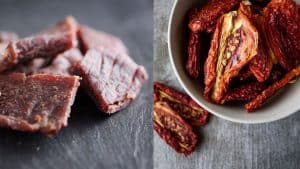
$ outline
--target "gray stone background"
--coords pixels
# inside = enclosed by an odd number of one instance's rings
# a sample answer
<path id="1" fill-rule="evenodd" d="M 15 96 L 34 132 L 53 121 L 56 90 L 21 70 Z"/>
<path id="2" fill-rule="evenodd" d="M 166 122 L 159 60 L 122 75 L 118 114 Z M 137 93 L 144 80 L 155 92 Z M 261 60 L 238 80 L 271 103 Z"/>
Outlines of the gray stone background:
<path id="1" fill-rule="evenodd" d="M 198 131 L 200 138 L 200 143 L 193 154 L 187 157 L 177 153 L 172 149 L 154 132 L 154 168 L 157 169 L 300 169 L 300 113 L 298 112 L 286 118 L 275 122 L 264 124 L 249 125 L 233 123 L 213 116 L 211 116 L 209 123 Z M 169 16 L 174 0 L 154 0 L 154 80 L 162 82 L 174 87 L 179 90 L 183 91 L 172 70 L 169 59 L 167 47 L 167 32 Z"/>
<path id="2" fill-rule="evenodd" d="M 0 129 L 0 169 L 153 169 L 152 152 L 153 152 L 152 143 L 152 123 L 151 119 L 152 109 L 152 90 L 153 32 L 153 4 L 152 0 L 128 0 L 124 1 L 118 0 L 0 0 L 0 30 L 8 30 L 15 31 L 22 36 L 27 36 L 41 30 L 54 23 L 66 15 L 72 14 L 77 18 L 80 23 L 86 24 L 97 29 L 108 32 L 120 37 L 125 43 L 129 49 L 131 56 L 136 62 L 145 66 L 148 72 L 150 77 L 149 81 L 145 84 L 138 98 L 127 108 L 111 116 L 102 116 L 90 99 L 83 94 L 79 94 L 72 109 L 68 127 L 63 129 L 54 138 L 49 138 L 40 134 L 31 134 L 13 131 L 5 129 Z"/>

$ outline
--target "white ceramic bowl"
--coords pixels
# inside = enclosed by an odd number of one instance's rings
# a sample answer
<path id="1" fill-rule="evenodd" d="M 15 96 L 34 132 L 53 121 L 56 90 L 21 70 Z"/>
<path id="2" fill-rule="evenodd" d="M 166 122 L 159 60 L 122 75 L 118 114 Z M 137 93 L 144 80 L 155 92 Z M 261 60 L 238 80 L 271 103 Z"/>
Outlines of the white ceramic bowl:
<path id="1" fill-rule="evenodd" d="M 213 104 L 207 101 L 203 96 L 203 91 L 201 86 L 195 81 L 188 76 L 185 71 L 184 60 L 186 58 L 185 49 L 187 39 L 186 36 L 186 19 L 185 19 L 187 11 L 199 3 L 199 0 L 177 0 L 174 4 L 170 17 L 169 23 L 168 34 L 168 44 L 170 60 L 173 68 L 174 72 L 185 91 L 200 105 L 205 108 L 213 114 L 224 119 L 235 122 L 244 123 L 262 123 L 274 121 L 288 116 L 300 110 L 300 86 L 299 81 L 294 84 L 290 85 L 277 94 L 268 101 L 263 107 L 252 113 L 248 113 L 244 110 L 243 105 L 219 105 Z"/>

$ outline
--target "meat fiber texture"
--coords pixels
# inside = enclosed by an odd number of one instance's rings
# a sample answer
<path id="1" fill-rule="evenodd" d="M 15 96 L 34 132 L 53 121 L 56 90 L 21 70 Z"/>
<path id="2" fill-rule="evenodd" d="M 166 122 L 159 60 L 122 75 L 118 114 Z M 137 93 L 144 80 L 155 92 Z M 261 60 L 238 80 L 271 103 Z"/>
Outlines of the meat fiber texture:
<path id="1" fill-rule="evenodd" d="M 57 133 L 61 128 L 67 126 L 67 122 L 71 109 L 71 105 L 73 104 L 76 93 L 79 86 L 79 77 L 75 76 L 47 75 L 37 75 L 27 76 L 22 73 L 13 73 L 9 75 L 0 75 L 0 126 L 22 131 L 33 132 L 39 131 L 45 134 L 50 135 Z"/>
<path id="2" fill-rule="evenodd" d="M 121 54 L 114 56 L 104 50 L 89 49 L 81 63 L 77 64 L 74 69 L 75 73 L 76 74 L 82 77 L 82 84 L 84 88 L 90 95 L 94 100 L 98 107 L 104 112 L 109 113 L 113 113 L 118 111 L 126 107 L 131 101 L 135 99 L 141 88 L 143 83 L 148 79 L 148 75 L 143 67 L 136 64 L 130 57 L 125 54 Z"/>
<path id="3" fill-rule="evenodd" d="M 94 30 L 94 29 L 84 25 L 80 25 L 79 27 L 78 36 L 82 50 L 84 54 L 90 49 L 94 48 L 95 49 L 101 50 L 105 50 L 111 54 L 111 56 L 115 56 L 120 53 L 123 54 L 127 54 L 128 50 L 122 41 L 118 38 L 113 35 L 103 32 Z"/>
<path id="4" fill-rule="evenodd" d="M 14 32 L 0 32 L 0 126 L 22 131 L 33 132 L 41 132 L 48 135 L 52 135 L 56 133 L 63 127 L 67 127 L 67 121 L 79 84 L 79 80 L 82 79 L 83 86 L 92 97 L 96 103 L 104 112 L 113 113 L 126 107 L 138 94 L 144 81 L 148 79 L 148 75 L 143 67 L 136 64 L 128 55 L 128 50 L 122 41 L 118 38 L 108 33 L 100 32 L 86 26 L 78 25 L 75 19 L 69 16 L 58 22 L 53 26 L 32 36 L 20 40 Z M 83 77 L 74 76 L 74 72 Z"/>
<path id="5" fill-rule="evenodd" d="M 60 21 L 54 26 L 34 36 L 29 37 L 15 41 L 9 43 L 6 49 L 1 53 L 0 60 L 0 73 L 11 68 L 20 63 L 28 61 L 38 57 L 43 58 L 55 57 L 58 54 L 68 49 L 75 47 L 77 44 L 76 34 L 77 30 L 77 24 L 74 18 L 70 17 L 67 17 Z"/>

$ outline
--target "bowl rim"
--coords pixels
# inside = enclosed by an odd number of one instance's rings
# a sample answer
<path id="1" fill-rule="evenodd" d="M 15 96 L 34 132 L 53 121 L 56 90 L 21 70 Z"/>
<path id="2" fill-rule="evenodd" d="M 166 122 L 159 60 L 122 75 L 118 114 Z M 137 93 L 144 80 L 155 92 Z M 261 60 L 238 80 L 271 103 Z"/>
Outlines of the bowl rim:
<path id="1" fill-rule="evenodd" d="M 194 101 L 207 110 L 214 115 L 221 118 L 232 122 L 246 124 L 256 124 L 267 123 L 279 120 L 287 117 L 299 111 L 300 109 L 299 109 L 295 111 L 291 111 L 287 113 L 283 113 L 279 115 L 270 117 L 271 118 L 265 119 L 261 119 L 249 120 L 231 117 L 218 112 L 210 108 L 204 103 L 198 100 L 192 93 L 185 84 L 180 76 L 175 64 L 173 57 L 172 47 L 171 36 L 172 25 L 174 17 L 175 10 L 177 6 L 179 0 L 175 0 L 172 7 L 169 18 L 168 25 L 167 41 L 168 45 L 168 53 L 172 68 L 175 73 L 175 75 L 181 86 L 184 90 Z"/>

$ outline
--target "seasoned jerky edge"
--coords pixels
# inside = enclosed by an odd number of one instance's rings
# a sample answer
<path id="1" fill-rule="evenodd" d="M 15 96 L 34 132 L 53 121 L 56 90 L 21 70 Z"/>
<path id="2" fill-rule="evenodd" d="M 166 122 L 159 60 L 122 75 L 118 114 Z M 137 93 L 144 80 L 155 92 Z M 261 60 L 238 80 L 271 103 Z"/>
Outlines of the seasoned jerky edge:
<path id="1" fill-rule="evenodd" d="M 155 102 L 159 101 L 163 101 L 168 103 L 168 105 L 173 108 L 172 109 L 176 110 L 176 112 L 190 124 L 193 126 L 197 127 L 206 124 L 208 120 L 209 112 L 204 109 L 201 107 L 187 95 L 177 91 L 163 84 L 158 82 L 154 82 L 154 100 Z"/>
<path id="2" fill-rule="evenodd" d="M 237 7 L 241 1 L 242 0 L 208 0 L 208 2 L 202 6 L 196 9 L 195 9 L 190 13 L 189 22 L 188 26 L 192 32 L 204 32 L 202 31 L 210 32 L 214 32 L 214 29 L 218 19 L 220 17 L 224 14 L 232 10 Z"/>
<path id="3" fill-rule="evenodd" d="M 299 32 L 300 26 L 300 10 L 299 6 L 291 0 L 272 0 L 267 6 L 264 10 L 263 14 L 265 19 L 264 25 L 266 34 L 269 41 L 270 46 L 274 54 L 280 65 L 288 71 L 297 66 L 300 62 L 300 30 Z"/>
<path id="4" fill-rule="evenodd" d="M 59 22 L 54 26 L 46 31 L 40 33 L 40 34 L 30 37 L 18 40 L 19 41 L 10 42 L 5 51 L 1 53 L 0 60 L 0 72 L 4 71 L 11 68 L 19 63 L 26 62 L 38 57 L 43 58 L 50 58 L 54 57 L 58 54 L 77 45 L 76 41 L 76 36 L 77 24 L 73 17 L 67 17 Z"/>
<path id="5" fill-rule="evenodd" d="M 257 109 L 263 105 L 266 100 L 274 94 L 280 89 L 287 85 L 291 80 L 300 75 L 300 66 L 298 66 L 294 69 L 293 69 L 289 72 L 281 79 L 280 80 L 275 82 L 266 89 L 263 92 L 250 102 L 245 105 L 245 109 L 249 112 L 255 111 Z"/>
<path id="6" fill-rule="evenodd" d="M 187 156 L 188 155 L 192 153 L 195 149 L 198 139 L 197 135 L 194 133 L 192 127 L 187 123 L 176 113 L 174 111 L 166 102 L 155 102 L 154 105 L 153 113 L 154 129 L 158 134 L 159 136 L 165 140 L 167 144 L 168 144 L 179 153 L 182 153 Z"/>
<path id="7" fill-rule="evenodd" d="M 124 108 L 136 98 L 143 84 L 148 78 L 147 72 L 145 71 L 144 67 L 138 65 L 128 56 L 120 55 L 116 56 L 112 56 L 109 52 L 90 49 L 86 54 L 81 62 L 77 64 L 74 68 L 74 73 L 82 77 L 82 84 L 87 93 L 89 94 L 99 108 L 104 112 L 109 114 L 114 113 Z"/>
<path id="8" fill-rule="evenodd" d="M 55 57 L 51 64 L 43 68 L 39 69 L 36 70 L 36 73 L 51 74 L 70 75 L 72 74 L 72 68 L 83 59 L 83 57 L 79 49 L 77 48 L 72 48 L 62 53 Z"/>
<path id="9" fill-rule="evenodd" d="M 214 33 L 209 52 L 208 57 L 206 60 L 204 69 L 205 75 L 205 89 L 204 93 L 205 97 L 215 103 L 221 103 L 222 99 L 226 93 L 229 84 L 232 78 L 238 75 L 239 71 L 257 54 L 258 40 L 258 34 L 256 29 L 248 19 L 242 12 L 233 11 L 224 15 L 219 19 L 216 30 Z"/>
<path id="10" fill-rule="evenodd" d="M 200 55 L 202 48 L 201 38 L 201 34 L 200 33 L 196 33 L 190 32 L 189 38 L 188 49 L 188 56 L 186 66 L 186 70 L 190 76 L 194 78 L 198 78 L 200 73 Z"/>
<path id="11" fill-rule="evenodd" d="M 105 32 L 98 31 L 92 28 L 85 25 L 81 25 L 79 26 L 78 37 L 79 41 L 82 52 L 84 54 L 90 49 L 106 50 L 106 52 L 108 52 L 113 56 L 117 56 L 117 54 L 125 54 L 129 53 L 127 48 L 122 41 L 122 40 L 115 36 Z"/>
<path id="12" fill-rule="evenodd" d="M 16 130 L 30 132 L 40 132 L 48 135 L 52 135 L 58 132 L 63 127 L 67 127 L 67 122 L 76 93 L 79 86 L 79 77 L 75 76 L 43 75 L 40 74 L 28 76 L 22 73 L 14 73 L 7 75 L 0 75 L 0 127 L 7 127 Z"/>

